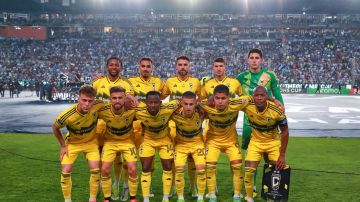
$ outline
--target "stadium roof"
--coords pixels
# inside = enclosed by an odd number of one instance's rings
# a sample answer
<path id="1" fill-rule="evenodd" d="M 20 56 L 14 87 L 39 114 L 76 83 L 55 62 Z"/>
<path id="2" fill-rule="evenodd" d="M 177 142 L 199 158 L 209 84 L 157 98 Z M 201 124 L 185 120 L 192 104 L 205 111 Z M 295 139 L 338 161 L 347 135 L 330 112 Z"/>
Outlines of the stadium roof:
<path id="1" fill-rule="evenodd" d="M 0 0 L 0 12 L 54 12 L 77 13 L 140 13 L 147 12 L 151 9 L 157 13 L 229 13 L 252 14 L 285 13 L 300 13 L 304 12 L 311 13 L 343 14 L 350 13 L 360 13 L 360 0 Z"/>

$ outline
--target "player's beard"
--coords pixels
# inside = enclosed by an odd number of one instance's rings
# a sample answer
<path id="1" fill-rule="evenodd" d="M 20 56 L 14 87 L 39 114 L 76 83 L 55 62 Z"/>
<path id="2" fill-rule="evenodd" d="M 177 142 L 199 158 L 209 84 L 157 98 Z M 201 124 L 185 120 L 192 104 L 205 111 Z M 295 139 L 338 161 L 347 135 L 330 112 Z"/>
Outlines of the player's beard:
<path id="1" fill-rule="evenodd" d="M 109 74 L 113 77 L 117 77 L 119 75 L 119 71 L 109 71 Z"/>
<path id="2" fill-rule="evenodd" d="M 188 71 L 184 70 L 179 70 L 178 73 L 180 76 L 184 76 L 188 75 Z"/>
<path id="3" fill-rule="evenodd" d="M 113 106 L 115 110 L 119 111 L 120 110 L 123 108 L 123 105 L 119 104 L 114 104 Z"/>

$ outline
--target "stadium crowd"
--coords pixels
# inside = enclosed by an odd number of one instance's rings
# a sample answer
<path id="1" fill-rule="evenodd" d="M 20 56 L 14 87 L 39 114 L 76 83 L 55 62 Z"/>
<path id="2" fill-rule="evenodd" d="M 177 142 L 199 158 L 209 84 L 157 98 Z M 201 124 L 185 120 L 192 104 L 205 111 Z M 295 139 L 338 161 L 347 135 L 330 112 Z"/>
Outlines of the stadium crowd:
<path id="1" fill-rule="evenodd" d="M 252 48 L 261 48 L 264 53 L 264 67 L 275 71 L 279 78 L 280 83 L 318 84 L 323 83 L 337 85 L 350 85 L 354 75 L 358 75 L 360 71 L 359 63 L 360 47 L 360 32 L 351 30 L 333 30 L 321 31 L 317 29 L 287 29 L 279 28 L 285 25 L 292 25 L 293 20 L 256 21 L 247 19 L 237 21 L 244 22 L 244 26 L 256 25 L 256 22 L 269 23 L 278 29 L 251 29 L 244 31 L 226 29 L 226 22 L 221 29 L 204 32 L 186 32 L 163 30 L 155 32 L 132 29 L 121 33 L 111 32 L 107 33 L 99 32 L 88 32 L 84 30 L 70 33 L 57 29 L 54 36 L 45 41 L 17 39 L 1 39 L 0 50 L 0 89 L 11 89 L 13 85 L 19 92 L 23 88 L 38 89 L 49 83 L 59 88 L 64 87 L 65 83 L 88 82 L 98 73 L 104 74 L 105 59 L 113 55 L 121 57 L 124 62 L 124 75 L 128 77 L 138 74 L 136 66 L 139 59 L 145 56 L 153 59 L 156 68 L 154 74 L 164 79 L 175 75 L 175 58 L 180 55 L 190 56 L 192 68 L 192 75 L 199 78 L 212 75 L 211 65 L 214 58 L 219 57 L 225 58 L 228 67 L 227 75 L 234 78 L 241 72 L 247 69 L 246 53 Z M 133 19 L 112 20 L 109 24 L 120 23 L 135 23 L 135 28 L 144 23 L 140 17 Z M 199 17 L 194 22 L 201 23 L 214 23 L 218 28 L 222 21 Z M 102 24 L 102 20 L 82 20 L 83 25 Z M 346 21 L 345 24 L 353 25 L 359 22 Z M 166 25 L 169 20 L 161 20 L 162 24 Z M 190 23 L 190 20 L 183 20 L 179 23 Z M 53 21 L 61 26 L 63 22 Z M 335 20 L 332 24 L 337 24 L 340 22 Z M 328 21 L 322 23 L 329 25 Z M 73 21 L 78 23 L 78 19 Z M 306 23 L 316 23 L 311 21 Z"/>

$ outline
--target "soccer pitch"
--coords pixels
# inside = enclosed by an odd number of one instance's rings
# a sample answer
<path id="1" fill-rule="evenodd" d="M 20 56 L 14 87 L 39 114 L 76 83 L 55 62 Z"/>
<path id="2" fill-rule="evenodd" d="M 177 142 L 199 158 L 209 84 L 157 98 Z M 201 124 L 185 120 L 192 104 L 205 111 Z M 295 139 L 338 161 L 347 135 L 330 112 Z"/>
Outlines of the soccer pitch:
<path id="1" fill-rule="evenodd" d="M 358 146 L 360 142 L 360 138 L 306 138 L 290 137 L 286 159 L 292 168 L 289 201 L 358 201 L 360 197 L 359 187 L 360 177 L 360 159 L 358 155 Z M 1 161 L 0 172 L 0 201 L 63 201 L 60 185 L 60 165 L 58 161 L 59 145 L 53 135 L 37 134 L 19 134 L 7 133 L 0 135 L 0 157 Z M 72 198 L 74 202 L 88 200 L 88 190 L 89 170 L 83 157 L 81 154 L 76 162 L 72 174 L 73 184 Z M 223 202 L 232 201 L 232 181 L 227 159 L 223 154 L 218 167 L 217 181 L 219 190 L 218 201 Z M 155 202 L 161 201 L 162 194 L 161 171 L 161 166 L 158 160 L 152 182 L 155 197 L 151 200 Z M 256 182 L 260 191 L 262 165 Z M 187 186 L 185 188 L 187 201 L 196 201 L 189 198 Z M 138 199 L 140 199 L 141 190 L 139 185 Z M 255 201 L 264 201 L 258 196 Z M 176 201 L 176 197 L 172 197 L 171 201 Z"/>

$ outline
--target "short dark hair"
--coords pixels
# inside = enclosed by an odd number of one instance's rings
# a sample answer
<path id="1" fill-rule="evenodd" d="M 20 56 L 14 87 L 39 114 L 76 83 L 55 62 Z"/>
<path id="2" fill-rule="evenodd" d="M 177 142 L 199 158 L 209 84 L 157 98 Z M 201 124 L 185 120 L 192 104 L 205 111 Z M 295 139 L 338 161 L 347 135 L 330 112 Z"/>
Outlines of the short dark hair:
<path id="1" fill-rule="evenodd" d="M 97 90 L 90 85 L 84 84 L 86 85 L 81 86 L 79 90 L 79 95 L 83 94 L 88 96 L 91 97 L 95 97 L 97 92 L 95 91 Z"/>
<path id="2" fill-rule="evenodd" d="M 217 93 L 225 93 L 228 97 L 229 95 L 229 88 L 225 85 L 219 84 L 221 85 L 217 85 L 214 89 L 213 94 L 215 95 Z"/>
<path id="3" fill-rule="evenodd" d="M 195 93 L 190 91 L 187 91 L 183 93 L 182 98 L 196 99 L 196 94 Z"/>
<path id="4" fill-rule="evenodd" d="M 121 92 L 125 93 L 127 91 L 125 89 L 120 86 L 114 86 L 110 88 L 110 95 L 113 93 Z"/>
<path id="5" fill-rule="evenodd" d="M 156 91 L 150 91 L 146 94 L 146 98 L 147 100 L 149 96 L 155 96 L 159 97 L 159 100 L 161 95 L 160 92 Z"/>
<path id="6" fill-rule="evenodd" d="M 121 68 L 122 66 L 122 62 L 120 58 L 116 56 L 112 56 L 108 58 L 106 62 L 107 67 L 108 66 L 110 61 L 111 60 L 115 59 L 116 60 L 119 62 Z"/>
<path id="7" fill-rule="evenodd" d="M 186 56 L 182 55 L 184 56 L 180 56 L 176 58 L 176 63 L 180 60 L 185 60 L 189 62 L 190 62 L 190 59 Z"/>
<path id="8" fill-rule="evenodd" d="M 148 61 L 152 63 L 153 63 L 152 59 L 148 57 L 144 57 L 140 59 L 139 63 L 141 63 L 143 61 Z"/>
<path id="9" fill-rule="evenodd" d="M 255 53 L 259 54 L 260 58 L 263 58 L 263 54 L 261 50 L 256 48 L 255 49 L 251 49 L 248 54 L 248 58 L 249 58 L 251 53 Z"/>
<path id="10" fill-rule="evenodd" d="M 226 63 L 224 59 L 220 57 L 215 59 L 214 59 L 213 63 L 217 62 L 222 63 L 226 64 L 224 63 Z"/>

